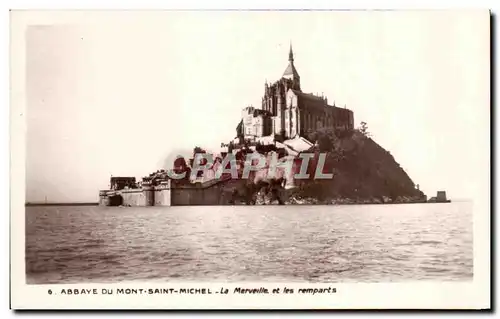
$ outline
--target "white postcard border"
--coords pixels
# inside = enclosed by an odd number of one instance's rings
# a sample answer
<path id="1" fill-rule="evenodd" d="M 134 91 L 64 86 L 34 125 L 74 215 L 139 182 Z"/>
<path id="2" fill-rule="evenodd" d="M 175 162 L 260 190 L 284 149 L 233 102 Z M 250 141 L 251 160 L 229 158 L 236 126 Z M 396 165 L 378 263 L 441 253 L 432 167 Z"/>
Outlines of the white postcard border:
<path id="1" fill-rule="evenodd" d="M 490 297 L 490 150 L 483 148 L 478 150 L 484 157 L 484 162 L 477 164 L 478 171 L 477 192 L 473 194 L 474 202 L 474 281 L 453 283 L 437 282 L 426 283 L 416 282 L 385 284 L 360 284 L 254 283 L 229 284 L 221 283 L 176 283 L 147 284 L 141 283 L 58 285 L 27 285 L 25 271 L 25 233 L 24 195 L 25 185 L 25 140 L 24 53 L 24 30 L 27 25 L 46 23 L 74 23 L 80 19 L 87 19 L 84 12 L 49 12 L 23 11 L 25 12 L 11 12 L 11 211 L 11 306 L 15 309 L 50 309 L 55 308 L 92 309 L 96 308 L 121 309 L 147 308 L 154 309 L 228 309 L 249 308 L 272 309 L 372 309 L 383 308 L 398 309 L 409 308 L 454 309 L 489 308 Z M 94 288 L 100 290 L 104 288 L 182 288 L 190 287 L 206 288 L 216 291 L 223 287 L 229 288 L 240 287 L 249 288 L 268 287 L 309 288 L 336 287 L 337 293 L 312 296 L 295 294 L 245 295 L 230 294 L 196 295 L 129 295 L 117 296 L 87 295 L 71 296 L 59 294 L 62 288 Z M 489 127 L 480 128 L 482 135 L 487 141 L 483 140 L 480 146 L 489 147 Z M 478 111 L 487 112 L 490 109 L 478 107 Z M 48 294 L 49 288 L 57 294 Z"/>

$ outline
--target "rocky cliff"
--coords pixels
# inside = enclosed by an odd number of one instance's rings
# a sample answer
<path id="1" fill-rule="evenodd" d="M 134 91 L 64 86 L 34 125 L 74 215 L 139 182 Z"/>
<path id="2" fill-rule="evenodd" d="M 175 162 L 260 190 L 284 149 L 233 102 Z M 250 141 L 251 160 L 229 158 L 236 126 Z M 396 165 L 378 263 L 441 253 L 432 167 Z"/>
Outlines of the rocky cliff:
<path id="1" fill-rule="evenodd" d="M 384 149 L 373 140 L 365 130 L 360 129 L 341 132 L 337 131 L 319 130 L 305 137 L 316 146 L 304 152 L 316 154 L 309 162 L 307 172 L 311 176 L 307 179 L 295 179 L 295 188 L 285 189 L 281 186 L 272 186 L 273 192 L 261 192 L 267 188 L 260 188 L 246 180 L 237 179 L 229 182 L 225 182 L 221 189 L 219 204 L 230 204 L 247 203 L 265 204 L 278 203 L 272 199 L 277 190 L 280 200 L 286 204 L 351 204 L 425 202 L 426 198 L 424 194 L 416 188 L 414 183 L 389 152 Z M 326 153 L 326 161 L 322 173 L 332 173 L 334 178 L 324 179 L 314 179 L 320 153 Z M 182 165 L 178 164 L 179 158 L 174 164 L 175 170 L 187 171 L 189 177 L 189 168 L 192 164 L 192 159 L 189 166 L 185 160 L 181 159 Z M 300 161 L 294 165 L 294 173 L 300 172 Z M 194 153 L 206 152 L 195 147 Z M 267 154 L 265 150 L 260 154 Z M 178 182 L 185 182 L 189 184 L 187 180 Z"/>
<path id="2" fill-rule="evenodd" d="M 406 202 L 425 202 L 425 195 L 416 188 L 412 180 L 396 161 L 393 156 L 379 145 L 364 132 L 356 130 L 341 134 L 325 131 L 320 131 L 309 135 L 309 140 L 316 142 L 316 152 L 327 152 L 326 164 L 323 173 L 333 173 L 333 179 L 319 180 L 312 179 L 306 180 L 297 180 L 297 187 L 287 194 L 287 202 L 291 204 L 296 203 L 316 203 L 331 204 L 354 203 L 383 203 Z M 311 161 L 308 172 L 314 177 L 315 162 Z"/>

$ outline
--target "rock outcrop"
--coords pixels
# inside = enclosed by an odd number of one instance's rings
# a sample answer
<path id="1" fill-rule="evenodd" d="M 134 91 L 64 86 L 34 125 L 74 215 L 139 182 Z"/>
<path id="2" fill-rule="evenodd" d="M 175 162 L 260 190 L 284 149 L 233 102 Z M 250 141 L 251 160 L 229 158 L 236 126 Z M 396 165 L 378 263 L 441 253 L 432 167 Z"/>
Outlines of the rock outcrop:
<path id="1" fill-rule="evenodd" d="M 332 132 L 315 132 L 310 139 L 316 142 L 317 152 L 326 152 L 327 156 L 324 173 L 332 173 L 334 178 L 321 180 L 313 179 L 295 181 L 297 187 L 287 192 L 287 204 L 362 204 L 425 202 L 426 196 L 416 188 L 412 180 L 396 161 L 393 156 L 364 133 L 354 130 L 340 137 Z M 313 160 L 308 167 L 312 178 L 315 164 Z"/>

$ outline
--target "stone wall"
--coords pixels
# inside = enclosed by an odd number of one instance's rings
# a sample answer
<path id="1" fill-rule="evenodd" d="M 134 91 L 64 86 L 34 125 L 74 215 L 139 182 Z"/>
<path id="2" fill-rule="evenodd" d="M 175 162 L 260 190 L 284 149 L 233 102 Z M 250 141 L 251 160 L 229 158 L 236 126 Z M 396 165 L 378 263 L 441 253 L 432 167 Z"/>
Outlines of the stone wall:
<path id="1" fill-rule="evenodd" d="M 147 206 L 146 203 L 146 197 L 143 190 L 141 189 L 129 189 L 125 190 L 121 190 L 120 192 L 123 199 L 123 201 L 122 205 L 127 206 Z"/>
<path id="2" fill-rule="evenodd" d="M 107 196 L 99 196 L 99 206 L 109 206 L 109 197 Z"/>
<path id="3" fill-rule="evenodd" d="M 222 194 L 222 189 L 224 182 L 218 181 L 212 181 L 214 182 L 198 183 L 192 185 L 188 185 L 178 186 L 171 189 L 171 206 L 194 205 L 219 205 L 224 204 L 224 200 Z"/>
<path id="4" fill-rule="evenodd" d="M 166 188 L 162 188 L 164 189 L 155 189 L 154 194 L 154 206 L 171 206 L 171 190 Z"/>
<path id="5" fill-rule="evenodd" d="M 169 206 L 174 205 L 178 206 L 183 205 L 224 205 L 228 199 L 223 196 L 225 182 L 218 180 L 211 180 L 211 181 L 178 186 L 171 188 L 170 184 L 160 185 L 155 187 L 149 186 L 139 189 L 125 189 L 115 192 L 109 191 L 105 194 L 100 191 L 99 204 L 103 206 L 110 206 L 110 196 L 116 194 L 120 195 L 122 199 L 121 205 L 126 206 Z"/>
<path id="6" fill-rule="evenodd" d="M 169 184 L 165 184 L 157 187 L 148 186 L 140 189 L 125 189 L 117 191 L 99 191 L 99 206 L 105 206 L 121 205 L 126 206 L 171 206 L 171 192 Z M 111 199 L 119 199 L 119 202 L 112 203 Z"/>
<path id="7" fill-rule="evenodd" d="M 99 206 L 109 206 L 109 197 L 107 195 L 108 190 L 100 190 L 99 193 Z"/>

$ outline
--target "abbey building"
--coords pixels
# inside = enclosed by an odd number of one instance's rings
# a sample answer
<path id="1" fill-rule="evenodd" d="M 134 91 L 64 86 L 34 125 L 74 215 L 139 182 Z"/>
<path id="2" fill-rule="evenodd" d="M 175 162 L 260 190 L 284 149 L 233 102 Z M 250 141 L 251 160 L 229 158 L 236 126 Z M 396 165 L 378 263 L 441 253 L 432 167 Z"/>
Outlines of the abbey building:
<path id="1" fill-rule="evenodd" d="M 262 100 L 262 108 L 246 107 L 242 112 L 242 119 L 237 129 L 239 135 L 249 140 L 265 136 L 280 136 L 284 139 L 290 139 L 298 137 L 305 137 L 308 133 L 322 128 L 337 129 L 353 129 L 354 122 L 353 113 L 350 109 L 329 105 L 326 97 L 302 92 L 300 76 L 294 64 L 293 50 L 290 45 L 288 65 L 280 79 L 272 84 L 265 84 Z"/>

